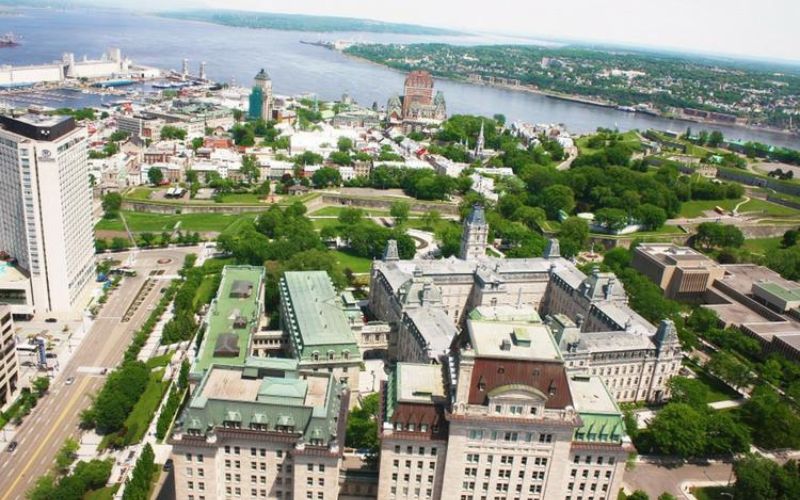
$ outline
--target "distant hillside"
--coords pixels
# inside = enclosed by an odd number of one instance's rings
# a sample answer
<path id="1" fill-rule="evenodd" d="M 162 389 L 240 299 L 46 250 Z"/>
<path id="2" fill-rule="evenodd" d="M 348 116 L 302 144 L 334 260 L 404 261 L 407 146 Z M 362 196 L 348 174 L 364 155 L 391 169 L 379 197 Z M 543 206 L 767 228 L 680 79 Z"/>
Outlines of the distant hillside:
<path id="1" fill-rule="evenodd" d="M 360 32 L 393 33 L 415 35 L 459 35 L 464 33 L 450 30 L 407 24 L 391 23 L 364 19 L 337 17 L 267 13 L 244 11 L 214 10 L 188 10 L 160 13 L 159 16 L 180 19 L 201 21 L 230 26 L 264 29 L 321 32 L 349 31 Z"/>

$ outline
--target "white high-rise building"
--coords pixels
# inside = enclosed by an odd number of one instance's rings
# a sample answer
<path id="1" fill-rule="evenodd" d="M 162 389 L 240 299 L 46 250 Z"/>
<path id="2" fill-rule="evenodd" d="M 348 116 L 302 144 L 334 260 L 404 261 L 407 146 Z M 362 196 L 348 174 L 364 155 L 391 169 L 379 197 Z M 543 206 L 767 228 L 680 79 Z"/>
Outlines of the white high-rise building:
<path id="1" fill-rule="evenodd" d="M 4 252 L 9 260 L 0 276 L 0 301 L 11 305 L 15 314 L 69 311 L 78 303 L 93 275 L 94 234 L 92 215 L 92 196 L 88 178 L 87 137 L 85 129 L 77 126 L 72 117 L 25 115 L 17 118 L 0 117 L 0 218 L 0 252 Z M 16 279 L 22 273 L 28 280 Z"/>

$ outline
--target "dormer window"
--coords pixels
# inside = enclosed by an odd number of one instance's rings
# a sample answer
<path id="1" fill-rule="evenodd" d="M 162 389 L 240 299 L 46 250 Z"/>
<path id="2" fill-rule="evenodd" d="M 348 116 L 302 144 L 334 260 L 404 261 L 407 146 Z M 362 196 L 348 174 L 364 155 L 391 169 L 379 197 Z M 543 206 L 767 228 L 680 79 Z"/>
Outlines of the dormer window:
<path id="1" fill-rule="evenodd" d="M 319 353 L 320 352 L 314 351 L 311 356 L 312 360 L 315 361 L 319 361 Z"/>
<path id="2" fill-rule="evenodd" d="M 478 390 L 482 392 L 486 390 L 486 385 L 485 380 L 481 377 L 478 382 Z"/>
<path id="3" fill-rule="evenodd" d="M 499 366 L 497 369 L 497 373 L 500 374 L 504 374 L 505 372 L 505 368 L 503 366 Z"/>
<path id="4" fill-rule="evenodd" d="M 495 408 L 495 413 L 502 413 L 502 406 L 500 405 L 496 405 Z"/>

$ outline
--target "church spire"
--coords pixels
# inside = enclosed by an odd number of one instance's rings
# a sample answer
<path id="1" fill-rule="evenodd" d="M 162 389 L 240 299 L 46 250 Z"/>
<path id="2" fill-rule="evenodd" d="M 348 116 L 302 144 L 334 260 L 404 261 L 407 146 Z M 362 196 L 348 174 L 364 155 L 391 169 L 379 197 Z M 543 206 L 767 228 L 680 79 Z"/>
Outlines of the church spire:
<path id="1" fill-rule="evenodd" d="M 483 152 L 484 144 L 485 140 L 484 139 L 484 123 L 485 122 L 481 121 L 481 126 L 479 134 L 477 139 L 476 144 L 474 156 L 479 159 Z"/>

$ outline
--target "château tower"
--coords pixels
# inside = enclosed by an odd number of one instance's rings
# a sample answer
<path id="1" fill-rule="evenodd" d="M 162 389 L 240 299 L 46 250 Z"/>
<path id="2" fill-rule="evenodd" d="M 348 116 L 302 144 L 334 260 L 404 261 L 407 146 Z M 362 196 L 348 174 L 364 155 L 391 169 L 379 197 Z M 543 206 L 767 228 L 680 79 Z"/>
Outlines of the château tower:
<path id="1" fill-rule="evenodd" d="M 489 227 L 487 223 L 483 206 L 477 204 L 472 207 L 471 212 L 465 220 L 461 241 L 460 254 L 460 258 L 464 260 L 470 260 L 485 256 L 488 243 L 488 237 Z"/>

